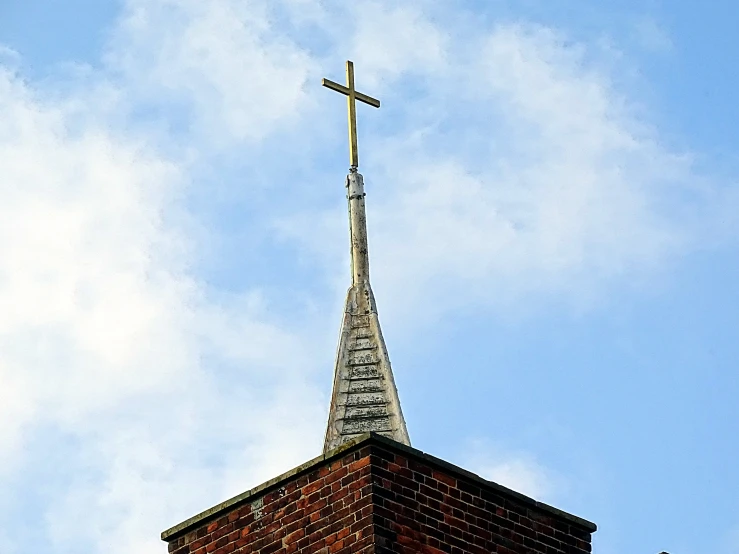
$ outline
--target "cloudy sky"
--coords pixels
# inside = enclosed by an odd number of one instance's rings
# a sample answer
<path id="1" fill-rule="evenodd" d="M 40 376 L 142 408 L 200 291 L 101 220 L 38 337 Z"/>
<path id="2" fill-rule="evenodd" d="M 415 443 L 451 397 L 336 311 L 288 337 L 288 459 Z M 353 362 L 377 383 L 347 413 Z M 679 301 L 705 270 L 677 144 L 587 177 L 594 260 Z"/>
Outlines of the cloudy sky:
<path id="1" fill-rule="evenodd" d="M 548 0 L 0 0 L 0 551 L 4 554 L 150 554 L 167 552 L 159 531 L 317 455 L 322 447 L 341 309 L 349 277 L 344 177 L 348 162 L 344 98 L 319 86 L 321 76 L 342 82 L 345 59 L 355 60 L 358 89 L 383 100 L 382 110 L 359 106 L 361 170 L 366 180 L 373 285 L 413 445 L 599 524 L 594 550 L 601 553 L 739 554 L 738 336 L 739 320 L 739 105 L 736 101 L 737 6 L 730 2 Z"/>

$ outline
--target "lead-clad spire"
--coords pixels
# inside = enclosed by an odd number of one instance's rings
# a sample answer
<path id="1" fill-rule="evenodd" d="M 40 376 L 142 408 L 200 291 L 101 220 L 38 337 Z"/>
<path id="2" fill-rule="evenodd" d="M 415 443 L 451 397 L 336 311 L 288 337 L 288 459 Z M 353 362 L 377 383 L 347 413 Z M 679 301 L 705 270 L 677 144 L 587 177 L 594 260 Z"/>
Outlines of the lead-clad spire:
<path id="1" fill-rule="evenodd" d="M 348 290 L 335 365 L 334 383 L 324 450 L 329 451 L 362 433 L 374 431 L 407 445 L 410 441 L 401 409 L 388 354 L 382 334 L 373 293 L 369 281 L 369 263 L 367 245 L 364 184 L 362 175 L 352 170 L 347 177 L 351 246 L 352 272 L 352 285 Z"/>
<path id="2" fill-rule="evenodd" d="M 346 181 L 350 228 L 352 283 L 347 295 L 335 365 L 333 390 L 324 447 L 324 453 L 363 433 L 374 431 L 409 446 L 410 441 L 402 413 L 389 358 L 380 327 L 374 296 L 370 285 L 364 186 L 363 177 L 357 171 L 358 162 L 355 101 L 357 99 L 379 108 L 379 101 L 354 91 L 354 75 L 352 62 L 347 62 L 347 88 L 324 78 L 323 85 L 348 96 L 351 169 Z"/>

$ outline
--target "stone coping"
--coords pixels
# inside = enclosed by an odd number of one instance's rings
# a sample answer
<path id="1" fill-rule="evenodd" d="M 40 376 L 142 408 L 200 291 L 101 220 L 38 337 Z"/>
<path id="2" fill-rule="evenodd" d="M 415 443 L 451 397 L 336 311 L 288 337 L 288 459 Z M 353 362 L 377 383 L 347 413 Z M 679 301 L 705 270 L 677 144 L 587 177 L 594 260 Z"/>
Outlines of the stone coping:
<path id="1" fill-rule="evenodd" d="M 478 475 L 414 448 L 402 444 L 373 432 L 363 434 L 326 453 L 312 459 L 260 485 L 210 508 L 162 532 L 160 537 L 168 543 L 205 523 L 214 520 L 238 506 L 279 487 L 285 481 L 306 473 L 323 464 L 366 446 L 374 444 L 391 450 L 400 451 L 415 459 L 444 470 L 474 483 L 482 488 L 495 491 L 512 498 L 524 505 L 534 507 L 577 526 L 591 533 L 596 531 L 597 527 L 594 523 L 536 500 L 496 483 L 486 480 Z"/>

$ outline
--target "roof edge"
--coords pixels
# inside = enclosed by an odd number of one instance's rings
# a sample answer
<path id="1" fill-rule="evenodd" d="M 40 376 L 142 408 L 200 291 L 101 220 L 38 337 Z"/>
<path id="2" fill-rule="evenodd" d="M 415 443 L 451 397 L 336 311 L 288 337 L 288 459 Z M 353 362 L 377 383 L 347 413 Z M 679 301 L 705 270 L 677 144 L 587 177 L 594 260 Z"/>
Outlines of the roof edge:
<path id="1" fill-rule="evenodd" d="M 161 537 L 162 541 L 170 542 L 198 526 L 217 518 L 225 511 L 246 503 L 255 496 L 261 496 L 276 488 L 287 479 L 299 476 L 310 471 L 315 467 L 327 461 L 331 461 L 372 438 L 370 433 L 365 433 L 324 454 L 318 456 L 292 469 L 257 486 L 212 507 L 162 532 Z"/>
<path id="2" fill-rule="evenodd" d="M 459 476 L 463 477 L 480 485 L 511 497 L 523 503 L 534 507 L 579 526 L 591 533 L 597 531 L 597 525 L 590 521 L 537 500 L 504 486 L 484 478 L 470 471 L 417 449 L 397 442 L 383 436 L 374 433 L 370 433 L 373 439 L 396 450 L 400 450 L 431 463 Z"/>
<path id="3" fill-rule="evenodd" d="M 504 494 L 522 503 L 536 508 L 577 526 L 591 533 L 597 531 L 597 525 L 589 521 L 539 501 L 491 481 L 485 479 L 474 473 L 417 449 L 372 432 L 363 434 L 278 476 L 206 510 L 162 532 L 161 537 L 162 541 L 170 542 L 199 526 L 217 518 L 224 512 L 246 503 L 254 497 L 263 495 L 278 487 L 285 480 L 305 474 L 321 464 L 339 457 L 368 444 L 380 445 L 389 449 L 403 452 L 413 457 L 427 462 L 488 489 Z"/>

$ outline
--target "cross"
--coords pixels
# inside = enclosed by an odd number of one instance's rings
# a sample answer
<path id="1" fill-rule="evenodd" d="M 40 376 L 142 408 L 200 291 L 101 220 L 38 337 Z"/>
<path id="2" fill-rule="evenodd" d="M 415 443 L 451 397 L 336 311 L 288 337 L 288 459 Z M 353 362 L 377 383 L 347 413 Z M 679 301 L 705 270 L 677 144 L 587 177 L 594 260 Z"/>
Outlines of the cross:
<path id="1" fill-rule="evenodd" d="M 350 155 L 351 167 L 355 169 L 358 167 L 357 128 L 356 117 L 356 99 L 376 108 L 380 108 L 380 101 L 359 92 L 355 91 L 354 72 L 354 66 L 352 61 L 346 61 L 346 67 L 347 87 L 340 84 L 324 78 L 322 81 L 322 85 L 347 96 L 348 108 Z"/>

